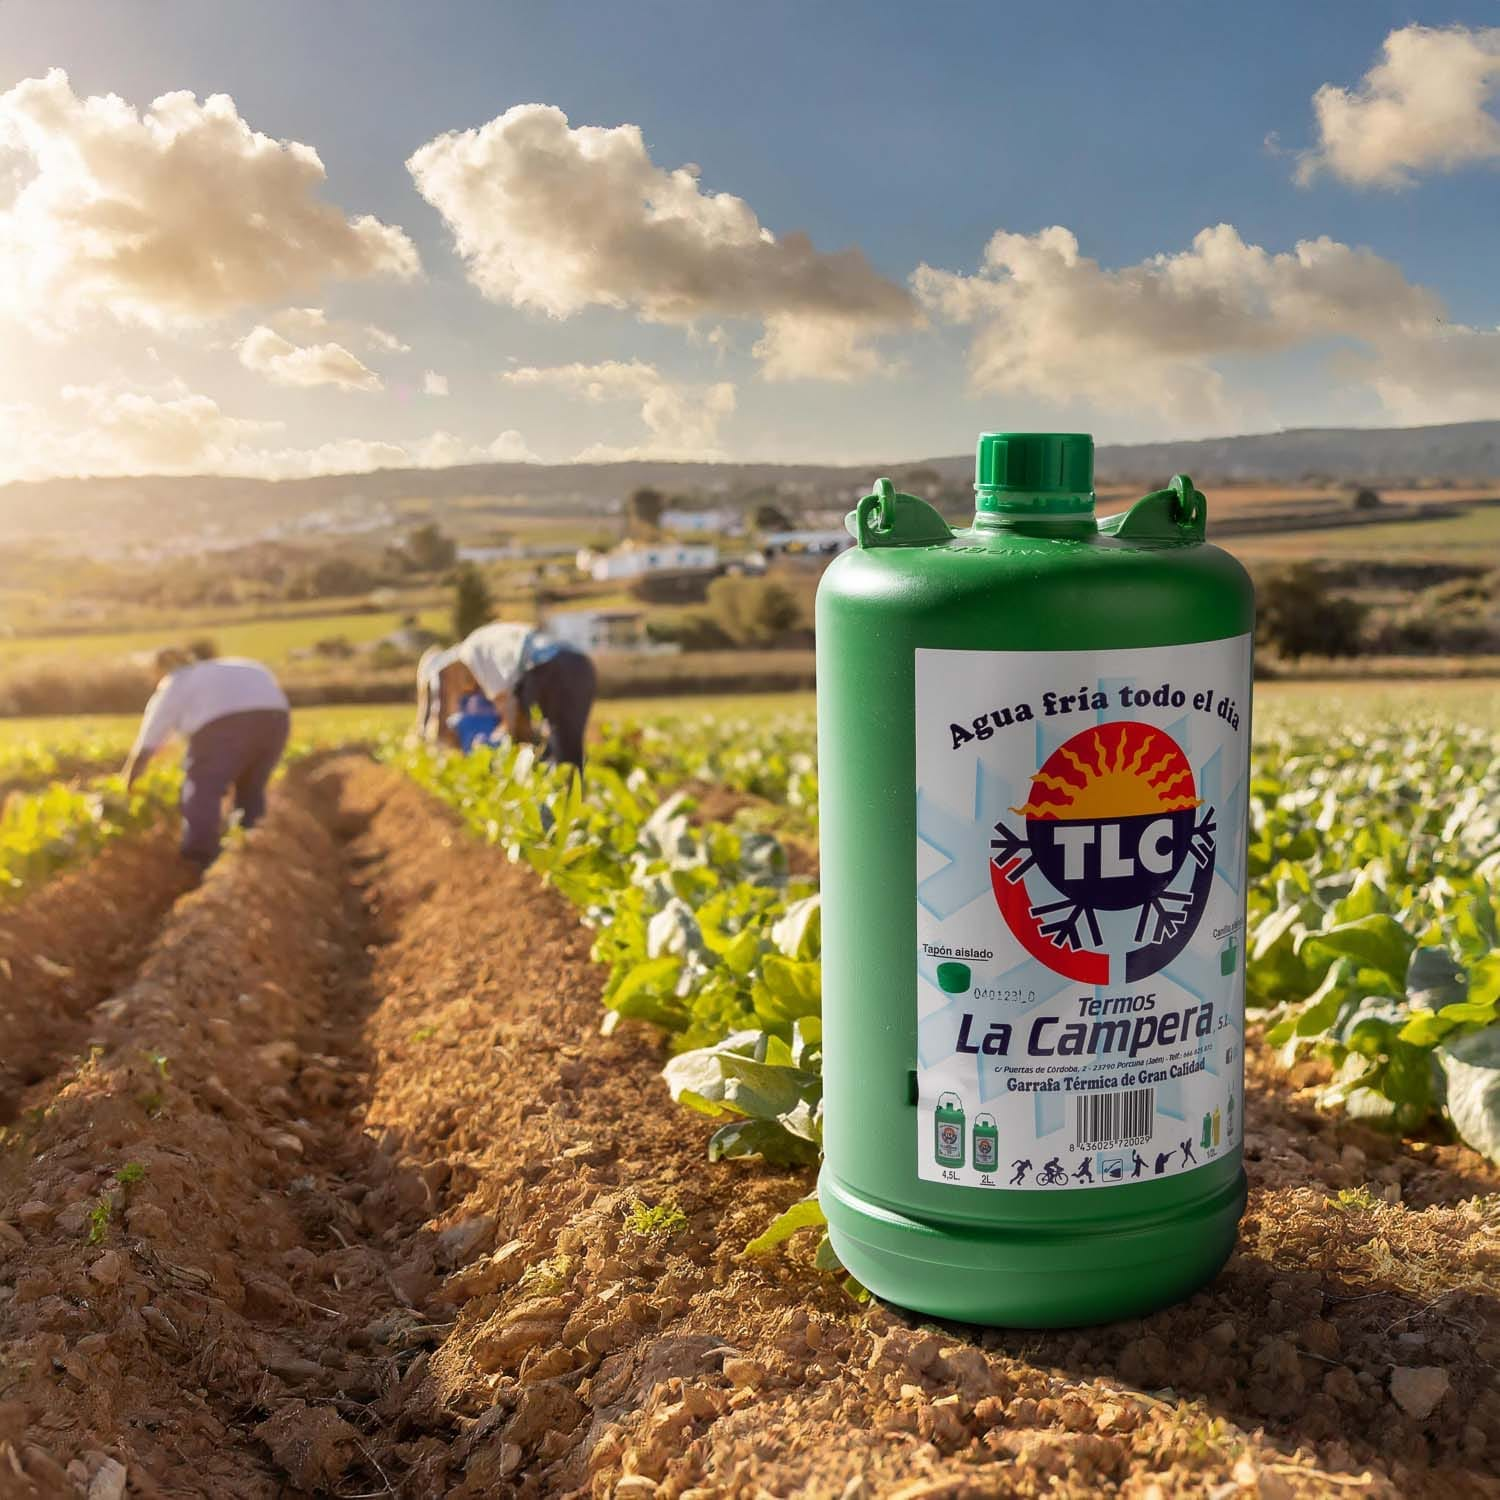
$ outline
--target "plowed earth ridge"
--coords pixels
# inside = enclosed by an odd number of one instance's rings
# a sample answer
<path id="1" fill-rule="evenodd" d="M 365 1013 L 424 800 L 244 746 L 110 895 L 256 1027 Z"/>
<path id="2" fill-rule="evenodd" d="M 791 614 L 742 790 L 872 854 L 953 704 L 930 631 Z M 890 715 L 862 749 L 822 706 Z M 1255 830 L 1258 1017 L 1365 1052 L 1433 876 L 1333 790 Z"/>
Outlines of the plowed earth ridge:
<path id="1" fill-rule="evenodd" d="M 810 1243 L 765 1261 L 745 1261 L 740 1247 L 810 1185 L 805 1175 L 703 1161 L 708 1126 L 665 1098 L 659 1040 L 642 1027 L 600 1035 L 600 975 L 572 908 L 493 850 L 471 841 L 410 782 L 353 754 L 294 769 L 266 822 L 170 909 L 150 944 L 119 948 L 71 998 L 6 980 L 7 1046 L 23 1047 L 28 1012 L 39 1035 L 0 1152 L 0 1496 L 749 1496 L 1212 1495 L 1498 1495 L 1500 1279 L 1492 1171 L 1469 1152 L 1433 1144 L 1405 1146 L 1313 1111 L 1293 1081 L 1267 1070 L 1251 1093 L 1247 1138 L 1253 1193 L 1238 1253 L 1211 1289 L 1149 1320 L 1044 1336 L 942 1326 L 851 1298 L 809 1265 Z M 106 886 L 110 854 L 70 878 L 78 902 Z"/>

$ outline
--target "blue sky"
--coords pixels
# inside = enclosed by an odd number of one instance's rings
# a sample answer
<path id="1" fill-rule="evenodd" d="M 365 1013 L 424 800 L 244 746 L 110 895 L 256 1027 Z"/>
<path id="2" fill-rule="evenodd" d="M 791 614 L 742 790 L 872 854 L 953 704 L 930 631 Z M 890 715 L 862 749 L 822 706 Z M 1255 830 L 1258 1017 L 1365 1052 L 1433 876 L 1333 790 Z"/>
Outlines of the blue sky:
<path id="1" fill-rule="evenodd" d="M 196 0 L 6 0 L 0 7 L 0 93 L 62 67 L 77 98 L 114 93 L 139 112 L 169 90 L 229 94 L 250 130 L 314 147 L 327 171 L 320 198 L 405 232 L 423 267 L 420 277 L 359 273 L 242 298 L 186 320 L 121 315 L 103 294 L 50 327 L 45 291 L 11 310 L 10 356 L 0 363 L 0 406 L 43 412 L 57 432 L 26 473 L 79 462 L 67 423 L 112 427 L 116 448 L 96 444 L 94 466 L 237 467 L 253 452 L 292 453 L 357 439 L 417 447 L 437 430 L 477 449 L 510 432 L 512 449 L 559 461 L 583 451 L 712 451 L 739 458 L 885 460 L 966 449 L 980 427 L 1078 424 L 1114 441 L 1335 422 L 1381 425 L 1500 414 L 1500 361 L 1487 341 L 1500 321 L 1500 178 L 1481 144 L 1416 162 L 1399 188 L 1328 168 L 1299 185 L 1296 154 L 1319 143 L 1312 97 L 1323 84 L 1356 91 L 1389 34 L 1411 25 L 1465 28 L 1486 47 L 1500 16 L 1495 3 L 1399 6 L 1366 0 L 1233 7 L 1201 4 L 530 4 L 275 0 L 207 6 Z M 1187 251 L 1198 232 L 1224 222 L 1274 258 L 1318 237 L 1371 252 L 1387 267 L 1358 305 L 1307 312 L 1297 266 L 1262 275 L 1239 251 L 1225 295 L 1257 303 L 1228 335 L 1203 333 L 1199 306 L 1168 312 L 1159 337 L 1129 286 L 1086 287 L 1047 260 L 1018 302 L 1016 259 L 1002 299 L 968 281 L 927 291 L 914 324 L 869 315 L 848 380 L 823 344 L 816 371 L 773 380 L 774 359 L 754 352 L 766 319 L 730 287 L 680 318 L 601 271 L 610 307 L 589 301 L 557 318 L 508 293 L 485 295 L 455 249 L 455 215 L 422 195 L 405 161 L 424 144 L 531 103 L 560 107 L 571 127 L 637 125 L 655 168 L 698 165 L 702 192 L 735 194 L 778 239 L 805 230 L 819 253 L 859 247 L 872 277 L 904 290 L 919 264 L 972 279 L 996 230 L 1027 237 L 1058 224 L 1105 273 Z M 324 308 L 331 333 L 286 332 L 292 345 L 337 343 L 380 384 L 290 386 L 237 353 L 246 334 L 285 307 Z M 204 448 L 137 445 L 118 405 L 128 390 L 147 403 L 211 402 L 221 426 Z M 1377 329 L 1386 300 L 1412 339 L 1440 319 L 1463 330 L 1462 349 L 1383 342 Z M 648 366 L 585 391 L 586 375 L 506 381 L 506 372 L 607 364 Z M 371 323 L 410 347 L 398 354 L 356 345 L 352 328 Z M 1354 273 L 1330 261 L 1316 293 Z M 447 396 L 422 394 L 427 370 L 447 380 Z M 1158 396 L 1133 400 L 1130 370 Z M 36 164 L 17 155 L 16 192 Z M 949 320 L 979 292 L 983 310 Z M 659 393 L 656 429 L 642 417 Z"/>

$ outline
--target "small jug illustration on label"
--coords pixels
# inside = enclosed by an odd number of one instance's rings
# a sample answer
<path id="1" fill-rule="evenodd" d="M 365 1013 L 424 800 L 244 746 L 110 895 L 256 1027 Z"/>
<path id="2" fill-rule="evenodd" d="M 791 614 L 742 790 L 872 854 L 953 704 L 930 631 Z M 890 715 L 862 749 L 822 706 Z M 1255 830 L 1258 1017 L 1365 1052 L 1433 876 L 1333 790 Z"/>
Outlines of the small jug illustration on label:
<path id="1" fill-rule="evenodd" d="M 982 1113 L 976 1117 L 973 1129 L 972 1159 L 975 1170 L 987 1173 L 993 1171 L 998 1163 L 998 1151 L 999 1131 L 994 1117 L 988 1113 Z"/>
<path id="2" fill-rule="evenodd" d="M 934 1113 L 935 1123 L 935 1159 L 941 1167 L 962 1168 L 966 1155 L 964 1142 L 966 1118 L 961 1099 L 955 1093 L 945 1092 L 940 1097 Z"/>
<path id="3" fill-rule="evenodd" d="M 1237 966 L 1237 951 L 1234 938 L 1232 934 L 1220 954 L 1220 969 L 1222 977 L 1234 974 Z"/>

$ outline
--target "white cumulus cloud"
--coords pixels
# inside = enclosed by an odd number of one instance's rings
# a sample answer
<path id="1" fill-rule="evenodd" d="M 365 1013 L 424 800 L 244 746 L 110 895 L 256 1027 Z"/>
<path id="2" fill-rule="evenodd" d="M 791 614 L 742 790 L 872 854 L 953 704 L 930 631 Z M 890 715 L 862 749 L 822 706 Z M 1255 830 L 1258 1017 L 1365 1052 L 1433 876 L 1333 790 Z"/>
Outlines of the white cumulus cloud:
<path id="1" fill-rule="evenodd" d="M 423 377 L 423 391 L 425 395 L 436 398 L 447 397 L 450 393 L 449 381 L 448 377 L 432 370 L 427 370 Z"/>
<path id="2" fill-rule="evenodd" d="M 233 417 L 223 412 L 215 401 L 173 382 L 156 389 L 141 389 L 106 383 L 63 387 L 57 407 L 51 410 L 28 403 L 0 407 L 0 480 L 68 475 L 172 474 L 227 471 L 239 453 L 277 430 L 278 424 Z"/>
<path id="3" fill-rule="evenodd" d="M 342 345 L 332 342 L 301 346 L 294 344 L 266 325 L 257 325 L 239 342 L 238 349 L 241 363 L 247 368 L 278 384 L 296 387 L 333 386 L 344 390 L 377 391 L 384 389 L 382 378 Z"/>
<path id="4" fill-rule="evenodd" d="M 649 437 L 639 445 L 615 446 L 601 443 L 589 444 L 577 455 L 578 461 L 614 461 L 638 458 L 704 460 L 723 456 L 719 444 L 719 426 L 736 408 L 736 392 L 733 383 L 719 382 L 703 387 L 672 382 L 650 363 L 634 360 L 542 367 L 523 367 L 504 373 L 501 379 L 513 385 L 556 389 L 593 402 L 636 400 Z"/>
<path id="5" fill-rule="evenodd" d="M 1186 426 L 1233 424 L 1236 414 L 1220 363 L 1332 342 L 1351 345 L 1334 368 L 1369 385 L 1398 420 L 1452 420 L 1430 413 L 1484 408 L 1500 416 L 1500 334 L 1446 324 L 1443 301 L 1431 290 L 1409 282 L 1399 267 L 1372 252 L 1319 237 L 1277 254 L 1245 241 L 1232 225 L 1201 230 L 1188 249 L 1113 270 L 1082 254 L 1076 236 L 1058 225 L 1030 235 L 999 231 L 991 238 L 977 274 L 957 274 L 921 265 L 912 277 L 917 294 L 938 318 L 974 327 L 969 353 L 971 382 L 977 391 L 1030 394 L 1065 406 L 1079 401 L 1106 410 L 1155 412 Z"/>
<path id="6" fill-rule="evenodd" d="M 445 218 L 474 284 L 491 300 L 564 318 L 594 306 L 630 309 L 647 321 L 688 326 L 703 317 L 752 319 L 765 323 L 767 372 L 779 378 L 846 378 L 850 362 L 867 372 L 875 358 L 861 340 L 915 323 L 919 316 L 908 290 L 876 273 L 859 249 L 819 252 L 804 233 L 774 235 L 742 198 L 704 191 L 692 164 L 666 170 L 653 162 L 637 125 L 571 127 L 562 110 L 541 104 L 517 105 L 478 129 L 443 134 L 420 148 L 407 163 L 420 192 Z M 788 327 L 803 319 L 816 331 L 796 336 Z"/>
<path id="7" fill-rule="evenodd" d="M 402 230 L 369 216 L 351 217 L 319 196 L 327 174 L 315 149 L 299 142 L 277 141 L 250 129 L 226 94 L 199 100 L 188 92 L 165 93 L 141 113 L 116 95 L 78 97 L 61 69 L 0 93 L 0 161 L 11 156 L 18 165 L 20 186 L 0 213 L 0 305 L 35 323 L 66 324 L 84 312 L 104 311 L 123 321 L 158 326 L 203 322 L 314 287 L 326 280 L 383 276 L 409 280 L 420 272 L 417 250 Z"/>
<path id="8" fill-rule="evenodd" d="M 236 417 L 223 411 L 216 401 L 173 380 L 149 389 L 106 382 L 64 388 L 52 409 L 33 403 L 0 404 L 0 482 L 61 477 L 171 475 L 208 473 L 278 478 L 367 471 L 389 467 L 437 468 L 466 463 L 538 461 L 518 431 L 506 430 L 489 443 L 478 443 L 442 429 L 404 442 L 350 437 L 301 448 L 278 442 L 285 424 Z"/>
<path id="9" fill-rule="evenodd" d="M 341 319 L 330 319 L 325 310 L 319 307 L 286 307 L 268 316 L 265 321 L 278 332 L 292 340 L 335 337 L 347 344 L 358 344 L 368 350 L 387 353 L 410 353 L 410 346 L 395 335 L 376 325 Z"/>
<path id="10" fill-rule="evenodd" d="M 1305 184 L 1324 170 L 1356 186 L 1391 188 L 1409 187 L 1421 171 L 1452 171 L 1469 164 L 1500 161 L 1500 119 L 1491 107 L 1500 89 L 1500 28 L 1430 27 L 1410 25 L 1388 34 L 1380 60 L 1353 89 L 1325 83 L 1313 97 L 1319 143 L 1298 162 L 1297 179 Z"/>

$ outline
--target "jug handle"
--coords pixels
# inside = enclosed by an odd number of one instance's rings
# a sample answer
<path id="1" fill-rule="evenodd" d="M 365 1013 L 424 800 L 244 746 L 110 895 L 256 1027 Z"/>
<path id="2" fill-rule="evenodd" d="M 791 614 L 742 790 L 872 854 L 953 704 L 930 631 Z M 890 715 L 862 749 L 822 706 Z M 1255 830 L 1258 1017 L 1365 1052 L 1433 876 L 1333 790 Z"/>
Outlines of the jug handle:
<path id="1" fill-rule="evenodd" d="M 889 478 L 877 479 L 872 493 L 862 498 L 846 518 L 846 528 L 856 539 L 860 548 L 930 545 L 951 540 L 954 533 L 936 509 L 918 497 L 897 491 Z"/>
<path id="2" fill-rule="evenodd" d="M 1146 540 L 1162 540 L 1202 542 L 1206 534 L 1206 499 L 1185 473 L 1174 476 L 1168 488 L 1149 493 L 1133 503 L 1126 511 L 1099 519 L 1098 529 L 1101 534 Z"/>

